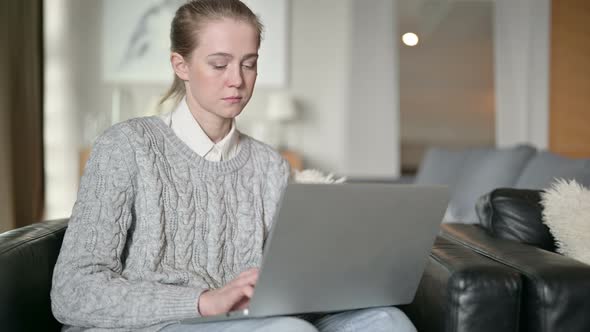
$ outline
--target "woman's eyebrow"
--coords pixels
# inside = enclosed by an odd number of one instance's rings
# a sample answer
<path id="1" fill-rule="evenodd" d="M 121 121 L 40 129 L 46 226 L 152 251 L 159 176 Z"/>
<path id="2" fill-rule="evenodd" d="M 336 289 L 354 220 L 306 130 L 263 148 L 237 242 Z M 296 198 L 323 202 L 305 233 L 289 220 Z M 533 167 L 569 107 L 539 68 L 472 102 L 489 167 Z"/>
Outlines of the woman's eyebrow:
<path id="1" fill-rule="evenodd" d="M 247 54 L 241 58 L 243 59 L 241 60 L 245 60 L 253 58 L 258 58 L 258 53 L 252 53 L 251 54 Z"/>
<path id="2" fill-rule="evenodd" d="M 208 58 L 213 57 L 219 57 L 232 58 L 234 57 L 230 54 L 222 52 L 216 52 L 218 53 L 214 53 L 207 56 Z"/>
<path id="3" fill-rule="evenodd" d="M 228 53 L 220 52 L 216 52 L 218 53 L 214 53 L 207 56 L 208 58 L 215 57 L 222 57 L 232 59 L 234 58 L 234 56 Z M 242 57 L 242 60 L 248 60 L 246 59 L 256 58 L 259 56 L 258 53 L 249 53 L 251 54 L 247 54 Z"/>

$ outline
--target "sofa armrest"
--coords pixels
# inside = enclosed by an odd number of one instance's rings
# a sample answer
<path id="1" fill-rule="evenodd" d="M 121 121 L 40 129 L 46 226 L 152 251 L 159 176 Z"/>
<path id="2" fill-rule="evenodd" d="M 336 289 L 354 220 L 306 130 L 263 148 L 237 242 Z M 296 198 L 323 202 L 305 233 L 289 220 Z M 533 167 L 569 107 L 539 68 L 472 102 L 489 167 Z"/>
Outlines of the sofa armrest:
<path id="1" fill-rule="evenodd" d="M 521 284 L 520 275 L 511 269 L 475 253 L 467 248 L 441 237 L 437 237 L 413 303 L 402 308 L 421 332 L 436 331 L 457 332 L 480 331 L 519 331 L 519 307 Z"/>
<path id="2" fill-rule="evenodd" d="M 31 225 L 0 234 L 0 286 L 0 326 L 3 331 L 59 331 L 61 326 L 52 315 L 50 303 L 50 292 L 54 265 L 58 257 L 68 220 L 56 220 Z"/>
<path id="3" fill-rule="evenodd" d="M 531 246 L 508 240 L 494 238 L 482 228 L 475 225 L 447 224 L 442 226 L 443 236 L 480 254 L 510 267 L 523 275 L 523 292 L 521 320 L 521 328 L 525 331 L 590 331 L 590 266 L 564 256 Z"/>

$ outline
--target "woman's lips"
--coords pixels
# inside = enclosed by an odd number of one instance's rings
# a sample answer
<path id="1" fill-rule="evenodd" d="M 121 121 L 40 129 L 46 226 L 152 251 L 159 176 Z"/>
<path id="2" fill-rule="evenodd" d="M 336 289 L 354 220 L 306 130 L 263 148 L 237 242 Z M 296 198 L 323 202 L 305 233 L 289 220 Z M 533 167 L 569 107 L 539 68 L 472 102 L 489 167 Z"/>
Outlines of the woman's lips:
<path id="1" fill-rule="evenodd" d="M 223 100 L 230 103 L 239 103 L 242 99 L 242 97 L 238 96 L 234 96 L 230 97 L 226 97 L 221 99 Z"/>

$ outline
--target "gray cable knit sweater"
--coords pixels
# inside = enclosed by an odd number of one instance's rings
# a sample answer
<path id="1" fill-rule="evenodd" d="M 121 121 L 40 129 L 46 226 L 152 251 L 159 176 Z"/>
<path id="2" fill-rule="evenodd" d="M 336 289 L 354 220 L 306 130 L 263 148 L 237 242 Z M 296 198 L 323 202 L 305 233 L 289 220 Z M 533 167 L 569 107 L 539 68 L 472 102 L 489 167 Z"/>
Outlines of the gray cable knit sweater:
<path id="1" fill-rule="evenodd" d="M 192 151 L 157 117 L 135 119 L 113 126 L 97 139 L 80 185 L 79 192 L 54 272 L 51 296 L 53 313 L 58 320 L 72 327 L 113 329 L 144 328 L 155 330 L 165 322 L 198 316 L 197 299 L 202 291 L 222 286 L 247 268 L 259 266 L 263 247 L 281 196 L 287 184 L 289 166 L 272 148 L 245 135 L 241 137 L 241 149 L 233 159 L 220 162 L 207 161 Z"/>

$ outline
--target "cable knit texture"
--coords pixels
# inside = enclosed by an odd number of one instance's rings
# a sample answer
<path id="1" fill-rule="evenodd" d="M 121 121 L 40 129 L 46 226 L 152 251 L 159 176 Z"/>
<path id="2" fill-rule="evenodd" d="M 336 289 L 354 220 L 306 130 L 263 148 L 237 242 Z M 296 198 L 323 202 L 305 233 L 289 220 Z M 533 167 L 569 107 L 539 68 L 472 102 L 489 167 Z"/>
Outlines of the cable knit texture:
<path id="1" fill-rule="evenodd" d="M 219 162 L 207 161 L 192 151 L 157 116 L 130 120 L 111 127 L 96 142 L 82 178 L 78 195 L 55 269 L 51 294 L 53 313 L 57 319 L 71 328 L 130 329 L 140 328 L 155 330 L 164 323 L 197 316 L 197 299 L 204 290 L 221 287 L 246 269 L 259 266 L 265 241 L 289 176 L 289 165 L 272 148 L 245 135 L 240 138 L 240 150 L 234 158 Z"/>

